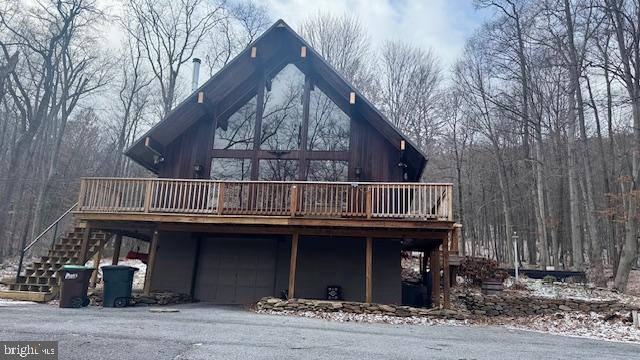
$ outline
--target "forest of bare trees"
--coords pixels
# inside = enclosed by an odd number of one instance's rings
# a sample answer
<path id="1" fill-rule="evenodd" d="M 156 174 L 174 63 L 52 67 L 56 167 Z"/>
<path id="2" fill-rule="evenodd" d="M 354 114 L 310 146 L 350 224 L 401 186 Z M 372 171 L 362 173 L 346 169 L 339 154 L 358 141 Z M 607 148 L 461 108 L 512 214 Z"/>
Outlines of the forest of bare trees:
<path id="1" fill-rule="evenodd" d="M 457 62 L 447 65 L 438 58 L 438 49 L 426 49 L 404 41 L 374 42 L 357 18 L 321 13 L 305 18 L 298 28 L 301 35 L 427 153 L 430 159 L 423 180 L 455 183 L 457 220 L 463 224 L 462 254 L 489 257 L 504 263 L 519 261 L 522 265 L 586 270 L 594 284 L 605 285 L 610 273 L 617 289 L 625 290 L 630 270 L 638 264 L 638 184 L 640 173 L 640 0 L 475 0 L 475 5 L 488 17 L 470 37 Z M 23 239 L 31 238 L 75 202 L 80 176 L 150 176 L 121 155 L 130 143 L 189 94 L 190 60 L 195 56 L 202 57 L 205 78 L 219 70 L 272 23 L 268 9 L 249 1 L 165 0 L 120 0 L 115 7 L 103 8 L 95 0 L 41 0 L 30 2 L 0 1 L 0 258 L 15 255 Z"/>

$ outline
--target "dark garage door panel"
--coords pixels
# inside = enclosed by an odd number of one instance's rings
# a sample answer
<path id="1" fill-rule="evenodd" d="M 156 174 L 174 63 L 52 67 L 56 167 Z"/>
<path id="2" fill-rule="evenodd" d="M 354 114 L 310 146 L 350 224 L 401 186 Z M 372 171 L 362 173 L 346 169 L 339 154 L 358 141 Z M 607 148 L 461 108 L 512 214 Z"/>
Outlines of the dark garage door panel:
<path id="1" fill-rule="evenodd" d="M 275 240 L 253 239 L 203 239 L 202 241 L 195 292 L 195 296 L 198 300 L 223 304 L 244 304 L 254 302 L 262 297 L 273 295 L 276 257 L 276 247 Z"/>

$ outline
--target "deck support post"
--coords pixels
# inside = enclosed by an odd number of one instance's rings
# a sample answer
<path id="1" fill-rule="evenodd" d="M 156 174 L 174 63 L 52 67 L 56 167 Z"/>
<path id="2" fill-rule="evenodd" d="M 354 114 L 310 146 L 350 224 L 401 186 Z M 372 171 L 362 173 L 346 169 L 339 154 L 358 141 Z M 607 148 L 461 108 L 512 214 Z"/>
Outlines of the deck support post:
<path id="1" fill-rule="evenodd" d="M 295 282 L 297 262 L 298 245 L 299 237 L 299 232 L 294 232 L 292 236 L 291 247 L 290 267 L 289 272 L 288 294 L 288 298 L 291 299 L 295 297 Z"/>
<path id="2" fill-rule="evenodd" d="M 434 308 L 438 308 L 440 305 L 440 276 L 439 253 L 439 246 L 438 246 L 430 250 L 430 255 L 429 266 L 432 278 L 432 304 Z"/>
<path id="3" fill-rule="evenodd" d="M 94 256 L 94 268 L 90 281 L 90 286 L 91 288 L 95 288 L 97 283 L 98 272 L 100 265 L 100 264 L 102 257 L 103 248 L 105 244 L 106 240 L 101 240 L 98 246 L 100 247 Z"/>
<path id="4" fill-rule="evenodd" d="M 112 265 L 118 265 L 120 255 L 122 240 L 122 235 L 116 234 L 118 235 L 115 235 L 113 246 L 113 250 Z"/>
<path id="5" fill-rule="evenodd" d="M 365 273 L 365 303 L 372 303 L 372 251 L 373 241 L 372 237 L 366 237 L 366 250 Z"/>
<path id="6" fill-rule="evenodd" d="M 149 247 L 149 258 L 145 275 L 144 287 L 143 294 L 149 296 L 151 289 L 151 283 L 154 270 L 159 239 L 159 234 L 156 229 L 153 233 L 151 241 Z"/>
<path id="7" fill-rule="evenodd" d="M 442 252 L 443 262 L 442 260 L 443 268 L 443 278 L 444 288 L 443 293 L 444 297 L 443 308 L 449 308 L 450 304 L 450 276 L 449 253 L 449 236 L 451 236 L 452 232 L 448 232 L 446 236 L 445 236 L 443 240 Z"/>
<path id="8" fill-rule="evenodd" d="M 78 265 L 83 265 L 87 262 L 90 244 L 89 244 L 91 236 L 91 229 L 88 224 L 84 229 L 83 233 L 81 243 L 80 253 L 77 261 Z"/>

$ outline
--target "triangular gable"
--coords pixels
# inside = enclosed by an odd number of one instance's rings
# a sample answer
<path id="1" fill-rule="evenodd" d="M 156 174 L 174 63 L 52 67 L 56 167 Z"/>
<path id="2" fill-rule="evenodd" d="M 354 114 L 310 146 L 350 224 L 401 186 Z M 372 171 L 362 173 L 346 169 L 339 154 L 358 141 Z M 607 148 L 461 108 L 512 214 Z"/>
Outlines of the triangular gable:
<path id="1" fill-rule="evenodd" d="M 426 164 L 426 156 L 405 136 L 351 84 L 343 77 L 301 37 L 282 20 L 278 21 L 266 31 L 230 62 L 181 103 L 162 120 L 154 126 L 126 150 L 125 154 L 138 163 L 157 174 L 158 168 L 153 159 L 162 154 L 163 149 L 195 123 L 204 116 L 218 116 L 231 113 L 249 99 L 252 93 L 259 85 L 257 79 L 261 71 L 272 71 L 276 73 L 290 61 L 289 57 L 305 47 L 306 51 L 304 63 L 294 62 L 302 71 L 314 71 L 321 81 L 317 85 L 323 89 L 334 102 L 349 114 L 347 108 L 353 105 L 355 111 L 395 147 L 399 149 L 404 140 L 406 161 L 419 177 Z M 198 96 L 204 96 L 204 104 L 198 104 Z M 355 94 L 355 104 L 351 104 L 353 93 Z M 263 68 L 266 63 L 271 64 L 269 69 Z"/>

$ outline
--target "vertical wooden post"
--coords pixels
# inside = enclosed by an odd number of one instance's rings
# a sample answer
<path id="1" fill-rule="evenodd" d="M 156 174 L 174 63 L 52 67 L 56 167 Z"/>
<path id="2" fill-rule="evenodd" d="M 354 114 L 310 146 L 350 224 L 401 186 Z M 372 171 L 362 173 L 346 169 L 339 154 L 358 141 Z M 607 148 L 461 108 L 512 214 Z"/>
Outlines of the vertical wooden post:
<path id="1" fill-rule="evenodd" d="M 447 193 L 446 195 L 447 199 L 448 213 L 448 221 L 454 221 L 453 202 L 453 185 L 448 185 L 446 189 Z"/>
<path id="2" fill-rule="evenodd" d="M 91 229 L 87 223 L 87 225 L 83 232 L 80 251 L 77 262 L 78 265 L 83 265 L 87 262 L 90 244 L 89 244 L 91 236 Z"/>
<path id="3" fill-rule="evenodd" d="M 113 248 L 112 266 L 113 265 L 118 265 L 120 255 L 122 240 L 122 235 L 116 235 L 114 239 Z"/>
<path id="4" fill-rule="evenodd" d="M 292 236 L 291 247 L 290 269 L 289 272 L 288 297 L 290 299 L 295 297 L 295 282 L 297 262 L 298 242 L 299 238 L 299 234 L 295 231 Z"/>
<path id="5" fill-rule="evenodd" d="M 429 265 L 432 278 L 432 299 L 433 307 L 438 308 L 440 305 L 440 277 L 439 252 L 439 247 L 434 247 L 436 248 L 431 249 L 430 256 Z"/>
<path id="6" fill-rule="evenodd" d="M 100 265 L 102 254 L 103 248 L 106 241 L 107 240 L 101 240 L 99 244 L 99 248 L 98 250 L 94 256 L 94 268 L 95 268 L 92 274 L 90 281 L 90 285 L 91 289 L 96 287 L 98 272 Z"/>
<path id="7" fill-rule="evenodd" d="M 367 219 L 371 219 L 372 215 L 372 191 L 371 187 L 367 186 L 365 194 L 366 198 L 365 200 L 366 212 Z"/>
<path id="8" fill-rule="evenodd" d="M 298 201 L 299 192 L 298 190 L 298 186 L 294 185 L 292 185 L 291 192 L 290 214 L 291 218 L 296 216 Z"/>
<path id="9" fill-rule="evenodd" d="M 367 236 L 366 241 L 366 249 L 365 272 L 365 303 L 372 303 L 372 238 Z"/>
<path id="10" fill-rule="evenodd" d="M 85 179 L 81 179 L 79 195 L 78 196 L 78 205 L 77 210 L 82 210 L 83 205 L 86 192 L 86 181 Z"/>
<path id="11" fill-rule="evenodd" d="M 443 303 L 444 308 L 449 308 L 450 302 L 450 277 L 449 254 L 449 236 L 452 234 L 449 231 L 443 240 L 442 253 L 443 260 L 442 263 L 443 265 L 444 289 L 443 293 L 444 297 L 444 305 Z"/>
<path id="12" fill-rule="evenodd" d="M 152 187 L 153 181 L 151 180 L 146 180 L 145 189 L 144 208 L 144 212 L 147 213 L 149 212 L 151 204 L 152 191 Z"/>
<path id="13" fill-rule="evenodd" d="M 218 216 L 223 214 L 224 204 L 225 198 L 224 200 L 225 194 L 225 183 L 219 183 L 218 195 L 217 208 L 217 212 Z"/>
<path id="14" fill-rule="evenodd" d="M 153 234 L 152 239 L 150 243 L 149 250 L 149 258 L 145 275 L 144 288 L 144 295 L 148 295 L 150 294 L 152 278 L 155 264 L 158 245 L 159 238 L 159 234 L 157 230 Z"/>

